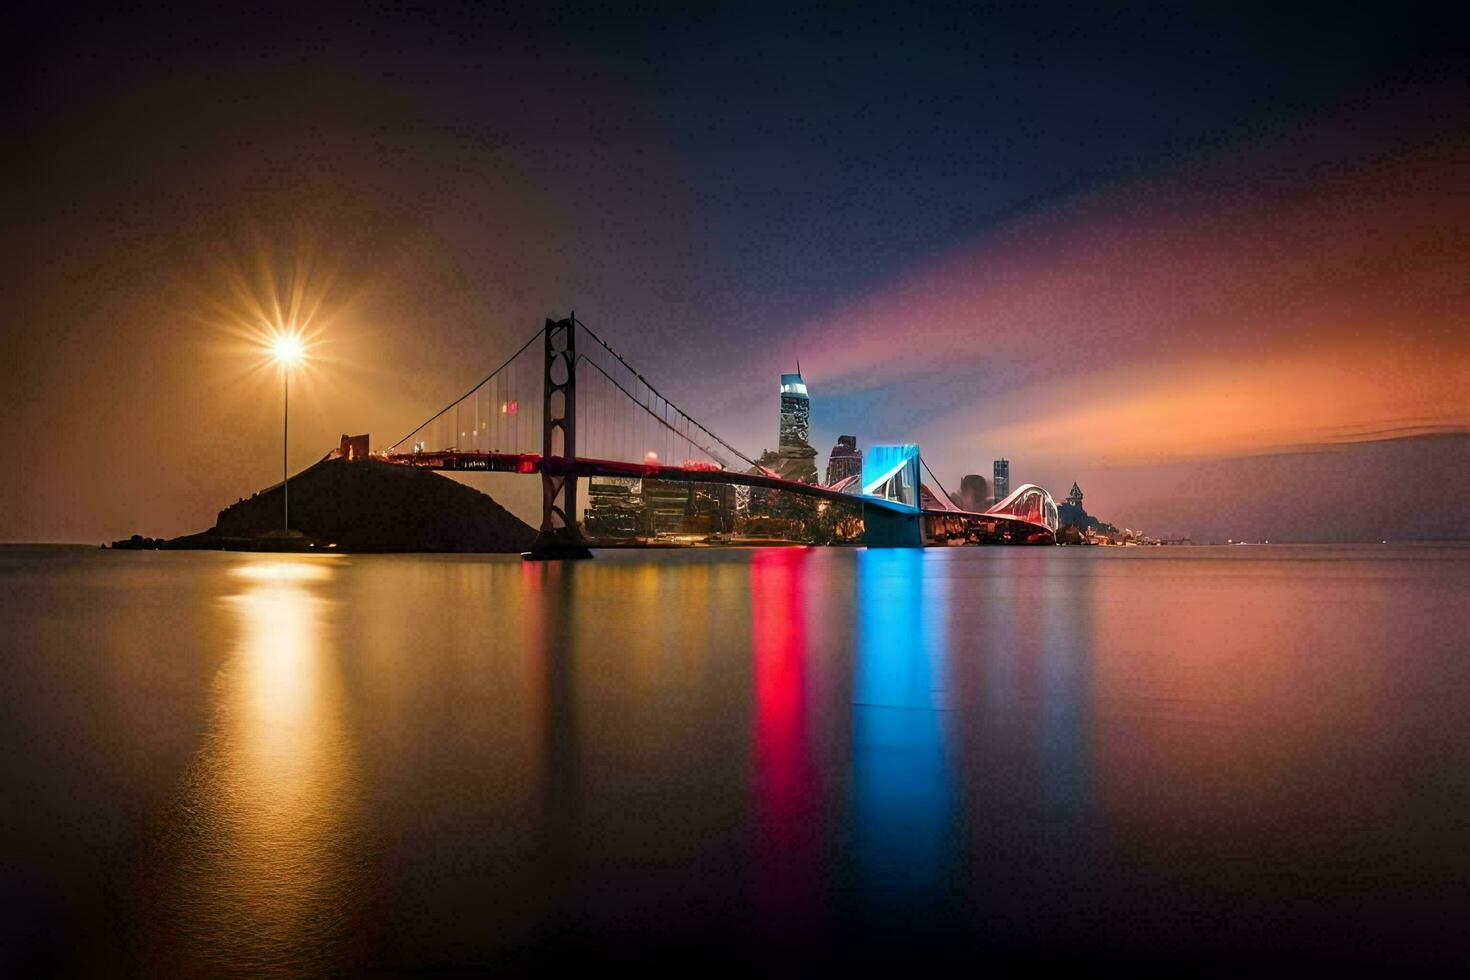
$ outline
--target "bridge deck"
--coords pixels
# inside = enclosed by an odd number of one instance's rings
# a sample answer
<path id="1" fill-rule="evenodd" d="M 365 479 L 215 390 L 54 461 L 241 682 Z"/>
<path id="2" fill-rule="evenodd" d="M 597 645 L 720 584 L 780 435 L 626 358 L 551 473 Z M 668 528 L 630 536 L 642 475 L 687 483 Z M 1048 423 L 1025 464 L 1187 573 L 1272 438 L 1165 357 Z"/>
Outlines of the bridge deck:
<path id="1" fill-rule="evenodd" d="M 789 492 L 831 501 L 876 507 L 897 514 L 1008 523 L 1030 531 L 1051 531 L 1043 525 L 1010 515 L 956 510 L 917 508 L 876 496 L 838 491 L 826 486 L 797 482 L 770 475 L 721 469 L 711 464 L 689 466 L 637 463 L 581 457 L 574 460 L 531 453 L 510 453 L 450 450 L 436 452 L 390 453 L 377 457 L 392 464 L 447 471 L 537 474 L 544 471 L 553 475 L 600 476 L 738 485 Z"/>

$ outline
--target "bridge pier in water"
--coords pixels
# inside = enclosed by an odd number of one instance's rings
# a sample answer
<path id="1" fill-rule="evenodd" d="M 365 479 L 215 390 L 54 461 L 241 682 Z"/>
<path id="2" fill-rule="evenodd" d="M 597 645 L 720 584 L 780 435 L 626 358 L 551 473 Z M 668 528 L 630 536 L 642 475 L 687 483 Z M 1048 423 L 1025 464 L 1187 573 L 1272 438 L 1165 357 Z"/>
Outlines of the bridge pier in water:
<path id="1" fill-rule="evenodd" d="M 924 539 L 922 518 L 917 508 L 911 514 L 865 503 L 863 509 L 864 530 L 861 544 L 867 547 L 887 548 L 892 547 L 924 547 Z"/>
<path id="2" fill-rule="evenodd" d="M 576 466 L 576 320 L 574 313 L 565 320 L 555 321 L 547 318 L 544 329 L 544 395 L 542 460 L 540 468 L 543 496 L 542 521 L 536 541 L 523 558 L 530 560 L 586 559 L 593 557 L 576 519 L 577 474 Z"/>

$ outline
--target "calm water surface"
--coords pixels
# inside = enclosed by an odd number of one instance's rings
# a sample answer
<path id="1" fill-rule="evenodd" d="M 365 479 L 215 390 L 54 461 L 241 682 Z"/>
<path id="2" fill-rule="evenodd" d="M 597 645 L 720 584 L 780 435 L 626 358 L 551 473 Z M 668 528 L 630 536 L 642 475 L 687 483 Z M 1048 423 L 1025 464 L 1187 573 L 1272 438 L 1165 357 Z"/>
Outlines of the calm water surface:
<path id="1" fill-rule="evenodd" d="M 321 557 L 3 549 L 3 898 L 0 957 L 98 973 L 315 973 L 648 962 L 793 971 L 814 965 L 1047 965 L 1096 959 L 1225 966 L 1319 962 L 1448 968 L 1470 964 L 1470 649 L 1470 547 L 792 550 L 609 554 L 568 566 L 488 557 Z"/>

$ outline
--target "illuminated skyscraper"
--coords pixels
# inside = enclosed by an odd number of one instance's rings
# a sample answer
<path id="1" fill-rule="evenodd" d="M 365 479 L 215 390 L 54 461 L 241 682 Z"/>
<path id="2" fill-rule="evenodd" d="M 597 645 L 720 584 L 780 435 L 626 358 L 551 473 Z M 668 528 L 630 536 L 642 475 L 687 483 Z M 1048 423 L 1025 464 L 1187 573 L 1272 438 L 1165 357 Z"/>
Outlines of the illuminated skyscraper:
<path id="1" fill-rule="evenodd" d="M 781 403 L 778 450 L 809 448 L 810 404 L 808 390 L 799 371 L 798 364 L 798 373 L 781 375 Z"/>
<path id="2" fill-rule="evenodd" d="M 781 375 L 781 403 L 778 448 L 775 452 L 768 451 L 759 459 L 759 465 L 772 470 L 785 479 L 814 484 L 819 480 L 816 465 L 817 450 L 809 445 L 810 423 L 810 402 L 808 390 L 802 378 L 798 364 L 798 373 Z"/>
<path id="3" fill-rule="evenodd" d="M 1010 494 L 1009 479 L 1009 461 L 1003 458 L 993 461 L 993 478 L 992 482 L 994 493 L 994 499 L 998 502 L 1003 500 Z"/>

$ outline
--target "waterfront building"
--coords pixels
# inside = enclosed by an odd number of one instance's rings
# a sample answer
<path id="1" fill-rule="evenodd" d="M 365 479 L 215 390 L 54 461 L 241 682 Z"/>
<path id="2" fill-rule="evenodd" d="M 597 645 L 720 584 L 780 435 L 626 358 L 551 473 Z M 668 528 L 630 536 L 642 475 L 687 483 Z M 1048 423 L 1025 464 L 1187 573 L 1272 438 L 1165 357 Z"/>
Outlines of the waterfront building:
<path id="1" fill-rule="evenodd" d="M 685 519 L 691 508 L 691 484 L 683 481 L 645 479 L 643 490 L 647 505 L 648 529 L 653 536 L 683 533 Z"/>
<path id="2" fill-rule="evenodd" d="M 855 436 L 841 435 L 830 454 L 826 472 L 825 484 L 831 486 L 862 471 L 862 456 L 858 449 Z"/>
<path id="3" fill-rule="evenodd" d="M 597 476 L 589 479 L 587 485 L 587 506 L 584 517 L 584 528 L 590 536 L 605 538 L 628 538 L 647 533 L 648 523 L 645 500 L 643 494 L 643 479 Z"/>
<path id="4" fill-rule="evenodd" d="M 736 488 L 730 484 L 691 483 L 690 487 L 689 512 L 686 522 L 686 533 L 713 533 L 728 534 L 734 530 L 736 514 Z"/>
<path id="5" fill-rule="evenodd" d="M 993 461 L 993 473 L 992 488 L 994 501 L 999 502 L 1004 500 L 1010 495 L 1009 468 L 1008 459 L 1002 458 Z"/>
<path id="6" fill-rule="evenodd" d="M 713 484 L 648 478 L 641 481 L 640 489 L 642 506 L 638 513 L 638 534 L 651 537 L 678 535 L 705 535 L 717 533 L 728 533 L 734 529 L 737 505 L 736 488 L 729 484 Z M 595 510 L 600 519 L 599 527 L 613 526 L 614 519 L 621 516 L 607 504 Z M 591 516 L 595 511 L 589 507 L 589 534 L 593 531 Z"/>

